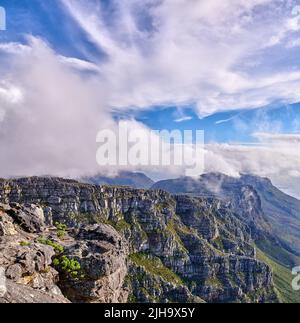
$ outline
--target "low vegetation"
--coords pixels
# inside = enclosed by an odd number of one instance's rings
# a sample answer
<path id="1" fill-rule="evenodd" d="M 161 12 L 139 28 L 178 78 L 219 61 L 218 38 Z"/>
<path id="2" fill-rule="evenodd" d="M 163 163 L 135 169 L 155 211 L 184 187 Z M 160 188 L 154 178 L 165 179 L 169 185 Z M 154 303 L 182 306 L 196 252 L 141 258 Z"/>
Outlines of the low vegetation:
<path id="1" fill-rule="evenodd" d="M 142 253 L 136 253 L 130 255 L 129 258 L 135 265 L 139 266 L 144 267 L 146 271 L 154 275 L 159 276 L 164 280 L 168 282 L 172 283 L 176 285 L 183 285 L 183 282 L 178 275 L 177 275 L 172 271 L 169 268 L 165 267 L 161 260 L 159 258 L 155 257 Z"/>
<path id="2" fill-rule="evenodd" d="M 27 247 L 31 246 L 31 243 L 27 241 L 22 241 L 18 244 L 21 244 L 19 245 L 23 247 Z"/>
<path id="3" fill-rule="evenodd" d="M 64 253 L 64 247 L 58 243 L 49 239 L 43 238 L 45 237 L 42 237 L 38 238 L 38 243 L 50 246 L 53 248 L 56 254 L 55 258 L 53 260 L 52 265 L 61 273 L 68 279 L 83 279 L 84 275 L 81 269 L 81 266 L 79 262 L 73 259 L 68 258 Z"/>
<path id="4" fill-rule="evenodd" d="M 80 279 L 84 278 L 84 276 L 81 271 L 81 266 L 79 262 L 73 259 L 71 259 L 64 255 L 63 255 L 59 257 L 58 257 L 53 260 L 53 264 L 56 269 L 64 274 L 66 277 L 74 279 Z"/>
<path id="5" fill-rule="evenodd" d="M 258 249 L 257 255 L 259 260 L 263 261 L 270 266 L 273 272 L 274 282 L 275 287 L 279 298 L 283 303 L 300 303 L 300 291 L 293 291 L 291 284 L 294 277 L 291 272 L 291 268 L 286 267 L 281 264 L 276 260 L 270 256 Z"/>
<path id="6" fill-rule="evenodd" d="M 126 230 L 130 230 L 131 227 L 129 223 L 128 223 L 124 220 L 120 220 L 116 222 L 114 222 L 110 220 L 106 220 L 102 222 L 109 225 L 110 225 L 114 228 L 119 232 L 122 232 Z"/>
<path id="7" fill-rule="evenodd" d="M 58 238 L 62 239 L 66 236 L 67 232 L 67 226 L 64 224 L 57 222 L 56 221 L 55 225 L 57 232 L 57 234 Z"/>
<path id="8" fill-rule="evenodd" d="M 53 241 L 54 240 L 47 239 L 43 237 L 39 237 L 37 241 L 38 243 L 50 246 L 53 248 L 56 254 L 62 254 L 64 251 L 64 247 L 58 243 Z"/>

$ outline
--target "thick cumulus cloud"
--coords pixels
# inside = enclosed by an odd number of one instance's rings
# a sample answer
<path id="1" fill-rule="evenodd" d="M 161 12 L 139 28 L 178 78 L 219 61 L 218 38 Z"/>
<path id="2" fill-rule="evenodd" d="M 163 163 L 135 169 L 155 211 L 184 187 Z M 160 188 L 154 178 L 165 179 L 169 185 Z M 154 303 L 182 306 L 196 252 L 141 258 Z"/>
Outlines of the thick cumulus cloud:
<path id="1" fill-rule="evenodd" d="M 61 57 L 55 54 L 45 42 L 35 38 L 31 38 L 28 45 L 25 49 L 12 54 L 17 46 L 13 44 L 6 46 L 6 54 L 9 53 L 9 61 L 6 66 L 2 66 L 2 76 L 3 80 L 0 84 L 0 115 L 1 119 L 0 138 L 1 151 L 0 158 L 0 175 L 5 176 L 20 175 L 48 174 L 67 175 L 71 176 L 90 169 L 95 170 L 95 154 L 96 148 L 95 139 L 97 131 L 100 127 L 110 127 L 113 122 L 104 104 L 106 95 L 102 92 L 94 78 L 88 78 L 78 73 L 76 68 L 62 62 Z"/>
<path id="2" fill-rule="evenodd" d="M 0 144 L 1 148 L 0 161 L 0 177 L 38 175 L 54 175 L 72 177 L 78 177 L 95 174 L 100 172 L 107 175 L 113 175 L 120 170 L 136 170 L 139 165 L 130 163 L 121 167 L 111 164 L 100 167 L 96 160 L 96 153 L 100 145 L 96 141 L 97 133 L 102 130 L 110 131 L 118 136 L 119 126 L 112 116 L 112 109 L 110 105 L 111 93 L 99 78 L 97 66 L 80 60 L 59 55 L 53 51 L 46 42 L 38 38 L 30 37 L 27 45 L 20 46 L 13 43 L 4 44 L 0 49 L 4 62 L 8 56 L 7 64 L 1 64 L 2 80 L 0 84 Z M 132 119 L 125 121 L 130 135 L 137 137 L 132 141 L 143 147 L 150 138 L 150 129 Z M 185 169 L 184 165 L 169 167 L 154 166 L 147 161 L 139 169 L 157 174 L 166 173 L 175 176 L 184 173 Z M 159 149 L 155 153 L 155 159 L 174 158 L 171 147 L 155 135 L 155 140 L 159 142 Z M 112 145 L 109 149 L 121 151 L 120 141 L 116 146 Z"/>

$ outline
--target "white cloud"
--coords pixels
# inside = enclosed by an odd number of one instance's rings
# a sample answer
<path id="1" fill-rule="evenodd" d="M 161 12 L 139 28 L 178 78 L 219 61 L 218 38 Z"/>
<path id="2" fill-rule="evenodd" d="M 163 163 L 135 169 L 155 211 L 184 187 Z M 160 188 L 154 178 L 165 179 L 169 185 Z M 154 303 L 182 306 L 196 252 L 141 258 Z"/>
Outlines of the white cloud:
<path id="1" fill-rule="evenodd" d="M 254 133 L 254 135 L 253 136 L 258 139 L 262 142 L 275 143 L 281 143 L 296 144 L 300 143 L 300 134 L 287 134 L 267 133 Z"/>
<path id="2" fill-rule="evenodd" d="M 5 82 L 1 82 L 0 85 L 0 100 L 4 101 L 4 104 L 7 103 L 17 104 L 21 102 L 22 102 L 23 97 L 22 92 L 19 88 L 13 85 L 9 84 Z"/>
<path id="3" fill-rule="evenodd" d="M 183 116 L 174 120 L 176 123 L 180 123 L 186 121 L 188 121 L 194 119 L 190 116 Z"/>
<path id="4" fill-rule="evenodd" d="M 95 158 L 97 148 L 95 140 L 98 130 L 102 128 L 113 129 L 117 126 L 110 113 L 128 108 L 141 109 L 160 104 L 183 105 L 187 103 L 196 103 L 200 116 L 226 110 L 240 108 L 256 108 L 278 100 L 290 103 L 300 100 L 300 65 L 293 69 L 285 62 L 279 66 L 274 64 L 274 68 L 264 68 L 263 63 L 272 58 L 282 44 L 286 44 L 279 50 L 284 50 L 287 42 L 296 42 L 299 18 L 291 13 L 296 1 L 264 0 L 212 0 L 208 1 L 184 0 L 146 0 L 142 2 L 137 0 L 111 1 L 114 9 L 108 23 L 99 1 L 61 0 L 92 42 L 107 54 L 105 60 L 87 62 L 73 57 L 63 57 L 54 51 L 42 40 L 32 37 L 27 45 L 15 43 L 0 43 L 0 51 L 9 57 L 1 66 L 0 101 L 0 143 L 1 147 L 0 162 L 0 176 L 49 174 L 67 176 L 75 176 L 99 171 Z M 293 136 L 283 138 L 279 135 L 259 134 L 263 144 L 252 146 L 211 144 L 206 147 L 207 171 L 220 171 L 236 176 L 242 171 L 275 178 L 289 174 L 290 179 L 299 174 L 299 140 Z M 182 175 L 183 169 L 152 169 L 151 171 L 168 177 Z M 132 127 L 140 127 L 147 132 L 147 128 L 132 121 Z M 82 70 L 92 72 L 85 74 Z"/>
<path id="5" fill-rule="evenodd" d="M 232 176 L 237 176 L 241 173 L 247 173 L 270 178 L 282 189 L 300 198 L 300 188 L 299 181 L 300 167 L 299 163 L 300 155 L 300 135 L 294 134 L 285 135 L 273 133 L 257 133 L 253 135 L 260 140 L 260 144 L 246 145 L 212 144 L 207 146 L 206 163 L 206 172 L 215 171 L 222 172 Z"/>
<path id="6" fill-rule="evenodd" d="M 20 43 L 12 42 L 8 42 L 10 43 L 0 43 L 0 51 L 3 52 L 10 54 L 18 54 L 21 52 L 28 52 L 31 50 L 30 47 Z"/>
<path id="7" fill-rule="evenodd" d="M 87 3 L 81 0 L 61 0 L 89 37 L 96 45 L 107 53 L 109 61 L 99 62 L 102 73 L 106 78 L 106 84 L 111 92 L 110 104 L 119 108 L 130 106 L 141 108 L 159 104 L 182 104 L 192 102 L 197 103 L 199 115 L 206 115 L 222 110 L 260 107 L 279 99 L 291 103 L 299 100 L 300 75 L 298 71 L 292 71 L 288 68 L 284 71 L 279 72 L 274 69 L 262 74 L 259 70 L 261 57 L 268 54 L 269 47 L 277 45 L 288 36 L 298 31 L 300 16 L 292 10 L 295 5 L 295 1 L 265 0 L 223 1 L 149 0 L 142 4 L 137 0 L 111 1 L 114 11 L 109 23 L 103 18 L 105 14 L 99 2 L 94 0 Z M 145 26 L 141 26 L 140 20 L 152 22 Z M 255 63 L 257 68 L 248 68 Z"/>
<path id="8" fill-rule="evenodd" d="M 0 176 L 13 176 L 50 174 L 72 176 L 89 171 L 96 171 L 97 167 L 95 159 L 96 146 L 95 139 L 98 129 L 102 127 L 110 127 L 114 123 L 105 103 L 106 95 L 99 85 L 95 76 L 80 75 L 77 69 L 72 68 L 44 42 L 36 38 L 29 38 L 30 51 L 21 51 L 11 56 L 8 64 L 4 67 L 5 72 L 1 75 L 3 86 L 0 82 L 0 111 L 2 111 L 2 119 L 0 131 L 0 143 L 1 147 L 0 162 Z"/>
<path id="9" fill-rule="evenodd" d="M 75 59 L 63 57 L 57 54 L 41 39 L 30 37 L 28 45 L 29 50 L 11 53 L 9 66 L 6 66 L 6 73 L 1 77 L 12 80 L 0 82 L 0 144 L 1 148 L 0 161 L 0 177 L 40 175 L 53 175 L 75 177 L 101 172 L 107 175 L 114 173 L 118 170 L 135 170 L 136 166 L 112 167 L 99 167 L 96 161 L 96 154 L 98 147 L 96 136 L 99 130 L 104 129 L 113 130 L 117 135 L 118 125 L 112 117 L 109 102 L 110 97 L 97 73 L 78 73 L 78 70 L 93 71 L 99 72 L 92 64 Z M 180 174 L 184 173 L 184 167 L 159 166 L 155 167 L 150 165 L 140 169 L 159 173 Z M 139 137 L 147 137 L 151 130 L 134 120 L 127 120 L 128 128 L 138 133 Z M 162 155 L 167 156 L 170 146 L 162 144 Z"/>
<path id="10" fill-rule="evenodd" d="M 6 114 L 10 109 L 20 107 L 23 101 L 23 95 L 22 90 L 18 87 L 5 81 L 0 81 L 0 121 L 1 123 L 4 119 Z"/>
<path id="11" fill-rule="evenodd" d="M 85 75 L 78 74 L 78 70 L 72 66 L 49 48 L 43 41 L 35 38 L 30 38 L 30 51 L 22 51 L 18 54 L 11 56 L 12 69 L 8 68 L 5 76 L 11 81 L 2 81 L 0 88 L 0 107 L 5 113 L 2 117 L 0 136 L 1 153 L 0 158 L 0 176 L 25 175 L 39 175 L 46 174 L 75 177 L 86 174 L 93 174 L 97 172 L 114 173 L 116 169 L 100 169 L 96 163 L 96 135 L 99 130 L 104 128 L 116 130 L 117 124 L 112 118 L 109 106 L 110 96 L 97 74 Z M 295 134 L 285 135 L 273 133 L 254 133 L 255 137 L 260 140 L 260 144 L 250 145 L 208 144 L 205 149 L 205 171 L 214 171 L 223 172 L 229 175 L 237 176 L 241 173 L 250 173 L 269 177 L 284 188 L 288 183 L 292 183 L 289 192 L 294 193 L 295 179 L 299 177 L 300 171 L 299 161 L 300 157 L 300 135 Z M 140 170 L 150 173 L 157 178 L 175 177 L 184 175 L 185 167 L 139 167 Z M 138 129 L 142 133 L 147 134 L 150 129 L 132 119 L 128 125 L 133 129 Z M 135 170 L 135 167 L 123 167 L 127 170 Z"/>
<path id="12" fill-rule="evenodd" d="M 79 59 L 73 57 L 69 57 L 61 56 L 59 57 L 62 63 L 80 71 L 87 71 L 99 73 L 100 71 L 99 67 L 96 65 L 90 62 Z"/>

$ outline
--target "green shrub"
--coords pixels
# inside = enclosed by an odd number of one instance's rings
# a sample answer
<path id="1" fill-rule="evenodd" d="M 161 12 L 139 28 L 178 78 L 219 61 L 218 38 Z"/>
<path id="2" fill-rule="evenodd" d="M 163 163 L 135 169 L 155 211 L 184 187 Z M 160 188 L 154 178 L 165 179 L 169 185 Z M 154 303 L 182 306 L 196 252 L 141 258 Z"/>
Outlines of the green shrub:
<path id="1" fill-rule="evenodd" d="M 54 259 L 53 262 L 54 267 L 59 271 L 63 273 L 66 277 L 74 279 L 84 278 L 84 276 L 81 271 L 81 266 L 79 262 L 73 259 L 68 258 L 68 257 L 64 255 L 62 256 Z"/>
<path id="2" fill-rule="evenodd" d="M 39 237 L 37 241 L 38 243 L 50 246 L 53 248 L 56 254 L 60 254 L 64 253 L 64 247 L 57 243 L 49 239 L 47 239 L 43 237 Z"/>
<path id="3" fill-rule="evenodd" d="M 67 230 L 67 225 L 57 222 L 55 222 L 55 226 L 58 230 L 65 231 Z"/>
<path id="4" fill-rule="evenodd" d="M 57 222 L 55 222 L 55 225 L 57 232 L 58 239 L 59 238 L 61 239 L 64 238 L 67 233 L 67 226 L 64 224 Z"/>
<path id="5" fill-rule="evenodd" d="M 39 243 L 53 247 L 54 250 L 57 256 L 53 259 L 52 264 L 55 268 L 67 278 L 70 279 L 75 279 L 75 280 L 84 278 L 84 275 L 81 270 L 81 266 L 79 262 L 73 259 L 68 258 L 67 256 L 63 254 L 64 252 L 64 247 L 59 244 L 49 239 L 47 239 L 43 237 L 39 237 L 37 241 Z"/>
<path id="6" fill-rule="evenodd" d="M 55 258 L 52 263 L 55 267 L 58 267 L 60 264 L 60 262 L 58 258 Z"/>
<path id="7" fill-rule="evenodd" d="M 31 243 L 26 241 L 22 241 L 18 244 L 20 244 L 20 246 L 25 247 L 31 246 Z"/>
<path id="8" fill-rule="evenodd" d="M 66 233 L 66 231 L 60 230 L 58 230 L 57 233 L 58 238 L 62 239 L 63 238 L 65 237 Z"/>

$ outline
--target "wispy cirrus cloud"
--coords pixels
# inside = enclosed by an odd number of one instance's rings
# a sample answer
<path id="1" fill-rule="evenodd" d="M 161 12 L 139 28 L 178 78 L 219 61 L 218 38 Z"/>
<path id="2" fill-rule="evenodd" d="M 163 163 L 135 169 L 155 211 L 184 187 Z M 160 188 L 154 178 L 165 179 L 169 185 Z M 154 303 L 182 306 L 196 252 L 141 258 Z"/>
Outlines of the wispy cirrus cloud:
<path id="1" fill-rule="evenodd" d="M 280 100 L 290 103 L 299 101 L 300 66 L 286 66 L 282 69 L 275 66 L 262 74 L 260 70 L 266 59 L 272 59 L 272 51 L 277 51 L 280 44 L 299 37 L 300 15 L 295 9 L 297 1 L 271 1 L 267 0 L 243 1 L 202 1 L 166 0 L 162 1 L 150 0 L 142 3 L 134 0 L 122 1 L 110 1 L 109 10 L 107 2 L 95 1 L 61 0 L 67 10 L 74 18 L 92 41 L 108 55 L 108 60 L 99 63 L 112 92 L 111 104 L 120 108 L 131 106 L 142 108 L 160 104 L 181 104 L 189 102 L 197 103 L 199 115 L 205 115 L 220 111 L 241 108 L 255 108 Z M 284 56 L 289 57 L 289 53 L 280 52 Z M 112 13 L 108 20 L 107 11 Z M 287 46 L 281 45 L 283 51 Z"/>

